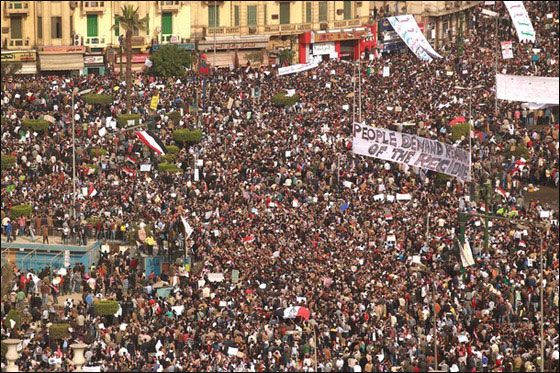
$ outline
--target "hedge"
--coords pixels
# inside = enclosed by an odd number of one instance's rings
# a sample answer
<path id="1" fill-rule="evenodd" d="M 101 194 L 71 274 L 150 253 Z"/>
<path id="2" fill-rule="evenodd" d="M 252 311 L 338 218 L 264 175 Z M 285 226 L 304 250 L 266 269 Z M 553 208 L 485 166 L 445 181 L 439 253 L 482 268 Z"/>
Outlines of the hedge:
<path id="1" fill-rule="evenodd" d="M 2 154 L 1 157 L 1 169 L 3 170 L 7 170 L 12 169 L 16 162 L 16 157 L 10 155 L 6 155 Z"/>
<path id="2" fill-rule="evenodd" d="M 90 150 L 90 154 L 95 156 L 98 157 L 101 155 L 107 155 L 107 151 L 105 149 L 99 148 L 91 148 Z"/>
<path id="3" fill-rule="evenodd" d="M 170 172 L 175 173 L 182 172 L 182 169 L 178 168 L 174 163 L 162 163 L 158 164 L 158 170 L 162 172 Z"/>
<path id="4" fill-rule="evenodd" d="M 99 94 L 87 94 L 83 96 L 82 97 L 82 98 L 86 103 L 94 105 L 105 105 L 103 106 L 109 105 L 113 103 L 113 97 L 109 95 Z"/>
<path id="5" fill-rule="evenodd" d="M 29 205 L 19 205 L 11 207 L 10 211 L 11 213 L 12 219 L 21 217 L 22 216 L 27 216 L 27 217 L 31 216 L 32 211 L 32 207 Z"/>
<path id="6" fill-rule="evenodd" d="M 69 338 L 71 337 L 71 333 L 69 331 L 70 324 L 52 324 L 49 329 L 49 334 L 51 339 L 58 340 Z"/>
<path id="7" fill-rule="evenodd" d="M 15 309 L 10 309 L 10 310 L 7 315 L 5 321 L 5 326 L 11 328 L 11 325 L 10 320 L 12 320 L 16 323 L 14 328 L 19 328 L 21 325 L 21 316 L 19 312 Z"/>
<path id="8" fill-rule="evenodd" d="M 161 159 L 162 161 L 168 163 L 172 163 L 176 161 L 177 156 L 174 154 L 166 154 L 161 157 Z"/>
<path id="9" fill-rule="evenodd" d="M 438 186 L 445 186 L 447 182 L 448 181 L 452 179 L 452 176 L 441 173 L 437 173 L 436 179 L 435 180 L 435 184 Z"/>
<path id="10" fill-rule="evenodd" d="M 282 93 L 278 93 L 272 97 L 272 102 L 274 105 L 281 106 L 291 106 L 298 102 L 300 98 L 300 94 L 295 94 L 292 96 L 287 96 L 286 94 Z"/>
<path id="11" fill-rule="evenodd" d="M 135 120 L 134 125 L 136 125 L 140 124 L 140 114 L 122 114 L 117 117 L 117 122 L 120 127 L 123 128 L 129 127 L 128 122 L 130 120 Z"/>
<path id="12" fill-rule="evenodd" d="M 192 145 L 197 143 L 201 141 L 202 137 L 202 131 L 198 129 L 191 130 L 183 129 L 178 129 L 173 132 L 173 139 L 177 142 L 185 145 Z"/>
<path id="13" fill-rule="evenodd" d="M 93 305 L 94 307 L 94 311 L 96 315 L 103 315 L 101 316 L 113 315 L 117 312 L 119 308 L 119 304 L 117 301 L 107 300 L 98 300 L 100 301 L 95 301 Z"/>
<path id="14" fill-rule="evenodd" d="M 451 129 L 452 129 L 451 139 L 454 143 L 455 142 L 463 137 L 463 138 L 468 139 L 468 136 L 470 136 L 469 125 L 469 123 L 464 122 L 466 123 L 460 123 L 453 125 Z"/>
<path id="15" fill-rule="evenodd" d="M 22 122 L 22 128 L 27 131 L 27 130 L 37 132 L 47 132 L 49 127 L 49 123 L 46 120 L 42 119 L 27 119 Z"/>
<path id="16" fill-rule="evenodd" d="M 173 154 L 177 154 L 179 152 L 179 148 L 177 146 L 173 145 L 166 145 L 165 147 L 168 153 Z"/>
<path id="17" fill-rule="evenodd" d="M 506 156 L 509 157 L 513 156 L 517 159 L 521 158 L 522 157 L 526 159 L 530 159 L 531 155 L 528 149 L 524 146 L 516 146 L 514 150 L 511 150 L 511 149 L 507 151 Z"/>
<path id="18" fill-rule="evenodd" d="M 181 118 L 181 114 L 180 113 L 176 111 L 171 111 L 173 112 L 169 112 L 167 115 L 170 121 L 171 120 L 174 124 L 178 124 Z"/>

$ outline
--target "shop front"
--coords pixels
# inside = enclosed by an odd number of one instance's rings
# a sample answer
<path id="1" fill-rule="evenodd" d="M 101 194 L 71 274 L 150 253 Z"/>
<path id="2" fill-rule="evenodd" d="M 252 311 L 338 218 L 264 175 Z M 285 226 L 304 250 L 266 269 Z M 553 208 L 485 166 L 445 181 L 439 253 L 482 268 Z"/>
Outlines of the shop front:
<path id="1" fill-rule="evenodd" d="M 105 71 L 104 58 L 102 54 L 86 54 L 84 57 L 84 74 L 104 75 Z"/>
<path id="2" fill-rule="evenodd" d="M 80 75 L 84 69 L 84 60 L 85 46 L 41 46 L 38 48 L 39 60 L 39 65 L 41 73 L 45 75 L 58 74 Z"/>
<path id="3" fill-rule="evenodd" d="M 4 64 L 4 63 L 17 62 L 21 64 L 21 68 L 14 74 L 37 74 L 37 55 L 35 50 L 30 51 L 1 51 L 1 63 Z"/>
<path id="4" fill-rule="evenodd" d="M 258 60 L 263 61 L 265 52 L 269 41 L 270 36 L 238 36 L 234 37 L 219 37 L 214 43 L 214 38 L 209 38 L 198 42 L 197 50 L 201 53 L 205 53 L 209 64 L 217 67 L 240 66 L 246 65 L 248 60 L 254 61 Z M 216 52 L 214 54 L 214 44 Z"/>
<path id="5" fill-rule="evenodd" d="M 371 33 L 369 27 L 359 27 L 359 28 L 339 30 L 323 31 L 318 31 L 313 33 L 310 41 L 310 45 L 303 48 L 309 48 L 310 54 L 306 62 L 310 62 L 311 60 L 318 61 L 336 58 L 347 60 L 357 60 L 366 47 L 370 42 Z"/>
<path id="6" fill-rule="evenodd" d="M 131 65 L 131 69 L 133 73 L 139 73 L 143 72 L 146 67 L 146 61 L 151 55 L 147 53 L 137 54 L 132 54 Z M 126 70 L 126 55 L 116 55 L 115 62 L 113 66 L 114 73 L 116 74 L 120 73 L 121 63 L 122 58 L 122 68 L 124 73 Z"/>

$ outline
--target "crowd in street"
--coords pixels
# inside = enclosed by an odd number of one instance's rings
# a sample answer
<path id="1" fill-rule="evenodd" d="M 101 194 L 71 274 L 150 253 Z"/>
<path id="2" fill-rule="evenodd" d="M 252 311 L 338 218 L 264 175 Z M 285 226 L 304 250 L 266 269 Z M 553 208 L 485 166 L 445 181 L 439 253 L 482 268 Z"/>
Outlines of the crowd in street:
<path id="1" fill-rule="evenodd" d="M 532 110 L 517 102 L 495 101 L 495 48 L 499 41 L 514 40 L 514 59 L 497 58 L 499 73 L 558 77 L 558 2 L 524 2 L 537 32 L 537 43 L 520 44 L 502 2 L 489 7 L 503 16 L 495 36 L 493 20 L 482 16 L 478 5 L 460 46 L 452 40 L 436 48 L 445 57 L 422 63 L 408 51 L 361 62 L 361 97 L 354 93 L 354 62 L 336 60 L 324 61 L 316 69 L 279 77 L 275 67 L 215 69 L 206 82 L 194 71 L 170 80 L 138 74 L 134 76 L 132 112 L 155 124 L 153 132 L 167 145 L 179 145 L 174 161 L 182 173 L 158 172 L 158 163 L 169 162 L 146 147 L 132 132 L 112 128 L 117 116 L 125 111 L 125 86 L 117 76 L 12 76 L 2 81 L 2 153 L 17 156 L 16 166 L 2 172 L 2 239 L 25 235 L 39 242 L 58 229 L 67 244 L 87 244 L 88 239 L 127 241 L 133 245 L 126 251 L 102 253 L 93 267 L 45 268 L 39 272 L 14 268 L 12 288 L 2 302 L 2 336 L 22 339 L 18 364 L 22 371 L 72 371 L 70 344 L 78 340 L 88 343 L 87 365 L 107 371 L 426 371 L 436 368 L 443 371 L 538 371 L 540 367 L 540 324 L 544 317 L 544 365 L 547 372 L 558 367 L 558 207 L 528 198 L 535 186 L 558 188 L 558 107 Z M 474 126 L 472 141 L 473 185 L 423 170 L 352 154 L 351 124 L 353 120 L 468 147 L 469 138 L 452 139 L 454 118 L 469 118 L 470 99 Z M 71 93 L 74 87 L 113 94 L 114 103 L 105 107 L 92 106 L 75 97 L 77 192 L 76 219 L 72 215 L 72 126 Z M 497 214 L 516 219 L 492 220 L 485 239 L 484 219 L 472 216 L 464 230 L 475 257 L 475 265 L 463 268 L 455 243 L 460 237 L 458 212 Z M 168 256 L 173 263 L 160 276 L 142 270 L 143 254 Z M 173 129 L 200 128 L 205 135 L 199 144 L 183 147 L 173 141 Z M 118 300 L 122 311 L 115 316 L 96 316 L 92 304 L 98 298 Z M 53 117 L 47 134 L 22 130 L 22 120 Z M 271 96 L 294 89 L 301 99 L 292 107 L 274 106 Z M 63 321 L 71 324 L 71 339 L 52 340 L 47 326 Z M 293 306 L 306 307 L 310 318 L 282 318 L 277 311 Z M 10 207 L 31 204 L 33 217 L 10 219 Z M 14 329 L 4 319 L 12 307 L 22 312 L 22 324 Z M 389 202 L 378 195 L 411 194 L 411 200 Z M 159 92 L 158 111 L 149 112 L 150 99 Z M 157 291 L 163 281 L 173 288 L 168 295 Z M 181 217 L 195 230 L 189 235 L 184 229 Z M 74 293 L 82 294 L 79 302 L 65 301 Z M 180 120 L 173 122 L 168 113 L 181 112 Z M 503 188 L 507 196 L 495 195 L 494 188 Z M 251 96 L 254 87 L 260 87 L 261 97 Z M 190 272 L 184 266 L 185 252 L 189 256 Z M 105 149 L 106 155 L 93 154 L 93 148 Z M 140 165 L 150 163 L 151 171 L 140 171 Z M 540 50 L 537 62 L 531 59 L 537 46 Z M 471 92 L 454 87 L 482 87 Z M 411 270 L 419 260 L 424 270 Z M 544 270 L 540 281 L 541 249 Z M 93 187 L 98 194 L 81 193 Z M 352 110 L 361 101 L 361 110 Z"/>

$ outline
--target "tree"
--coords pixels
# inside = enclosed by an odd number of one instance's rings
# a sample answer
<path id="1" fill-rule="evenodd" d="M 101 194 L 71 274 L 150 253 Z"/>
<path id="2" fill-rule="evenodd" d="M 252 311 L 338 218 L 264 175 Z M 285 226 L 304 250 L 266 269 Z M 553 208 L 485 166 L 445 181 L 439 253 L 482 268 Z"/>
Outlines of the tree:
<path id="1" fill-rule="evenodd" d="M 157 76 L 170 77 L 184 76 L 185 72 L 185 67 L 190 67 L 192 64 L 192 58 L 189 52 L 179 49 L 177 45 L 165 45 L 154 52 L 152 59 L 153 63 L 152 70 Z"/>
<path id="2" fill-rule="evenodd" d="M 13 75 L 17 72 L 22 68 L 22 63 L 20 62 L 2 62 L 0 66 L 1 66 L 1 77 L 4 78 Z"/>
<path id="3" fill-rule="evenodd" d="M 147 16 L 141 19 L 140 20 L 138 12 L 138 7 L 135 8 L 131 5 L 126 5 L 121 8 L 121 13 L 118 24 L 113 25 L 112 28 L 121 27 L 125 30 L 125 40 L 126 62 L 126 73 L 125 77 L 126 83 L 126 107 L 129 114 L 131 110 L 132 67 L 132 35 L 135 30 L 141 31 L 146 29 L 148 20 Z"/>
<path id="4" fill-rule="evenodd" d="M 2 265 L 1 272 L 1 299 L 3 300 L 4 298 L 9 292 L 11 288 L 14 275 L 13 270 L 13 265 L 7 258 L 6 261 L 4 265 Z"/>

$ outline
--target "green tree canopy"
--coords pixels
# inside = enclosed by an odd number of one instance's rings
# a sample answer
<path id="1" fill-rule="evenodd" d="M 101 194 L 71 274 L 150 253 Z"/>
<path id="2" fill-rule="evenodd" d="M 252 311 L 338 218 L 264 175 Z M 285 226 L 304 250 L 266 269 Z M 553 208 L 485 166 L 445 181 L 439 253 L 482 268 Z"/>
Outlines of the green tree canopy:
<path id="1" fill-rule="evenodd" d="M 190 67 L 192 63 L 192 58 L 190 53 L 184 50 L 180 50 L 176 45 L 166 45 L 156 50 L 153 55 L 152 58 L 153 65 L 151 69 L 155 75 L 166 77 L 170 77 L 183 76 L 185 73 L 185 67 Z"/>

